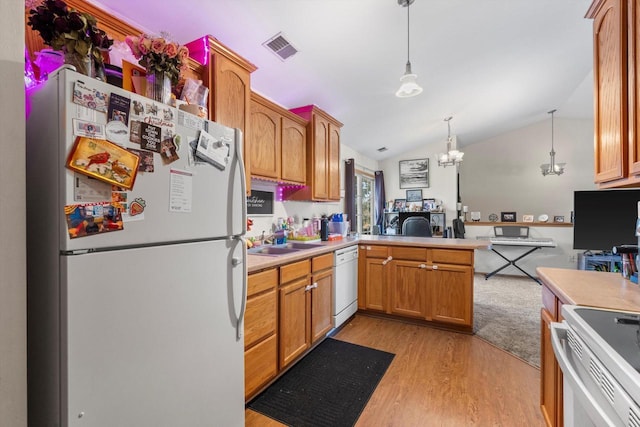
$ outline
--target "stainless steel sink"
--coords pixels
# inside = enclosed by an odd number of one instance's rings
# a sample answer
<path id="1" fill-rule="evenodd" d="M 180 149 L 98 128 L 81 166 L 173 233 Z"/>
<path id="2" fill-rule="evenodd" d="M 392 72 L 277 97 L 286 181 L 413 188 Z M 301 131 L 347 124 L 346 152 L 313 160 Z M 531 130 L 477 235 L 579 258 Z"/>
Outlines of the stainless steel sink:
<path id="1" fill-rule="evenodd" d="M 320 244 L 313 244 L 309 243 L 297 242 L 290 241 L 281 246 L 292 249 L 297 249 L 301 250 L 317 248 L 324 246 Z"/>
<path id="2" fill-rule="evenodd" d="M 298 249 L 290 248 L 279 246 L 261 246 L 259 247 L 247 249 L 247 253 L 251 255 L 281 255 L 293 253 L 300 251 Z"/>
<path id="3" fill-rule="evenodd" d="M 262 255 L 275 256 L 289 254 L 310 249 L 318 248 L 324 246 L 319 244 L 311 244 L 299 242 L 286 242 L 288 243 L 277 245 L 269 245 L 256 247 L 248 249 L 247 253 L 251 255 Z"/>

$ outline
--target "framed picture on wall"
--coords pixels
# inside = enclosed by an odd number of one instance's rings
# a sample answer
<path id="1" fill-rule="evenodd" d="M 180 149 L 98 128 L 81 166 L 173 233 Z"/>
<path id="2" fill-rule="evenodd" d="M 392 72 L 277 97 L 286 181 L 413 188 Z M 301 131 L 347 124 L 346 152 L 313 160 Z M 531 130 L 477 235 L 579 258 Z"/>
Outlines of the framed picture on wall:
<path id="1" fill-rule="evenodd" d="M 436 204 L 435 199 L 431 198 L 427 199 L 423 199 L 423 210 L 426 211 L 430 211 L 435 210 L 436 206 Z"/>
<path id="2" fill-rule="evenodd" d="M 409 188 L 429 187 L 429 158 L 422 159 L 404 160 L 399 162 L 400 189 Z"/>
<path id="3" fill-rule="evenodd" d="M 501 222 L 516 222 L 516 212 L 501 212 Z"/>
<path id="4" fill-rule="evenodd" d="M 409 202 L 422 202 L 422 191 L 421 189 L 418 189 L 414 190 L 407 190 L 406 193 L 406 201 Z"/>
<path id="5" fill-rule="evenodd" d="M 564 216 L 554 216 L 554 222 L 559 223 L 564 223 Z"/>
<path id="6" fill-rule="evenodd" d="M 402 212 L 405 210 L 406 206 L 406 199 L 395 199 L 394 204 L 394 211 L 398 212 Z"/>

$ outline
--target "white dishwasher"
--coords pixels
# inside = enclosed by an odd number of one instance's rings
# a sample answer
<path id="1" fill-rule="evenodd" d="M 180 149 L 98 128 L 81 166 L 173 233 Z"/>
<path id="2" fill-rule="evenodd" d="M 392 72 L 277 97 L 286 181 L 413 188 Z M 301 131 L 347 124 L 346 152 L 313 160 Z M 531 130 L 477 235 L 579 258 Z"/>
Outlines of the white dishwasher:
<path id="1" fill-rule="evenodd" d="M 358 245 L 352 246 L 335 251 L 335 268 L 334 281 L 333 304 L 333 311 L 334 327 L 338 327 L 343 323 L 357 311 L 358 262 Z"/>

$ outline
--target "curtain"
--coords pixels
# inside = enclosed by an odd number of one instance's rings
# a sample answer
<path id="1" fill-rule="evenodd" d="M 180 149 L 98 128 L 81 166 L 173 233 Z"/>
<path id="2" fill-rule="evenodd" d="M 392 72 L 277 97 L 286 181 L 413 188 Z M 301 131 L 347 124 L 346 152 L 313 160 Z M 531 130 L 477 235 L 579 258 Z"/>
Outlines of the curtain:
<path id="1" fill-rule="evenodd" d="M 350 223 L 350 231 L 354 232 L 357 231 L 356 216 L 356 203 L 354 191 L 355 187 L 355 160 L 352 158 L 345 160 L 345 187 L 344 209 Z"/>
<path id="2" fill-rule="evenodd" d="M 375 196 L 374 194 L 375 202 L 374 212 L 375 218 L 375 225 L 379 226 L 378 230 L 382 233 L 384 232 L 384 213 L 386 200 L 384 184 L 384 178 L 383 171 L 375 171 Z"/>

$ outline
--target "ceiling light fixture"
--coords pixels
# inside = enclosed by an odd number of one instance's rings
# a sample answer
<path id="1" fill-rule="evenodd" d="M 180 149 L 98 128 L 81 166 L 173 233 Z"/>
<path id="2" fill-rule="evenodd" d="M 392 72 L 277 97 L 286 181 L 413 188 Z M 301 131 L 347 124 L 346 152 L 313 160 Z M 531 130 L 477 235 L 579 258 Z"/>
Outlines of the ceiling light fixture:
<path id="1" fill-rule="evenodd" d="M 416 83 L 417 75 L 412 73 L 410 60 L 409 59 L 409 6 L 416 0 L 398 0 L 399 5 L 407 8 L 407 57 L 408 57 L 406 65 L 405 74 L 400 79 L 401 85 L 396 94 L 397 97 L 403 98 L 412 97 L 419 94 L 424 90 Z"/>
<path id="2" fill-rule="evenodd" d="M 556 110 L 555 109 L 548 112 L 548 114 L 551 114 L 551 141 L 550 162 L 540 165 L 541 171 L 543 176 L 552 175 L 560 175 L 564 173 L 564 167 L 567 163 L 555 163 L 554 137 L 554 114 Z"/>
<path id="3" fill-rule="evenodd" d="M 462 162 L 464 154 L 463 152 L 457 150 L 457 140 L 456 136 L 451 136 L 450 125 L 450 121 L 453 117 L 451 116 L 444 119 L 447 123 L 448 128 L 447 145 L 447 152 L 439 154 L 438 161 L 438 165 L 443 167 L 457 165 Z"/>

